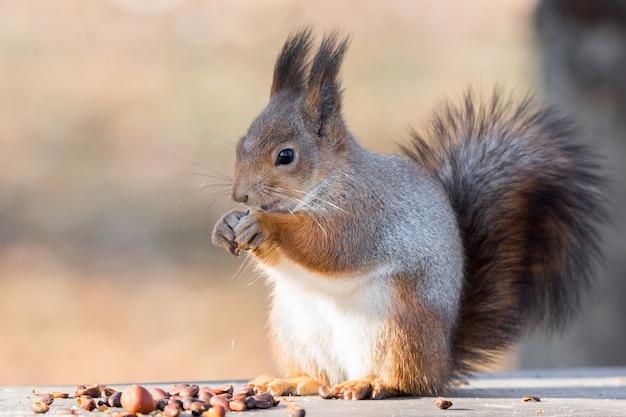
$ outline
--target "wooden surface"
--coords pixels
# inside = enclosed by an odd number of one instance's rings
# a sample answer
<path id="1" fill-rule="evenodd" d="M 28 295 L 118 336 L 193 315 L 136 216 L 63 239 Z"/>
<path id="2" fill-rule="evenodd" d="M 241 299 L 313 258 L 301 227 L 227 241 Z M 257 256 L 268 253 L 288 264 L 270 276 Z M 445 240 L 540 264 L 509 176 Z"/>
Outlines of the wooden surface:
<path id="1" fill-rule="evenodd" d="M 626 368 L 591 368 L 581 369 L 522 371 L 476 375 L 453 389 L 445 397 L 454 403 L 449 410 L 441 410 L 435 407 L 436 398 L 401 398 L 378 401 L 359 401 L 323 400 L 317 397 L 303 397 L 283 398 L 278 406 L 268 410 L 253 410 L 240 413 L 231 412 L 226 415 L 257 416 L 289 416 L 287 402 L 304 407 L 307 416 L 373 416 L 546 416 L 626 416 Z M 0 387 L 0 416 L 32 415 L 29 405 L 34 397 L 32 391 L 64 391 L 73 393 L 75 387 L 22 387 Z M 58 410 L 75 405 L 74 399 L 56 399 L 47 415 L 56 415 Z M 142 384 L 147 388 L 157 387 L 168 389 L 172 383 Z M 215 387 L 223 385 L 224 381 L 215 382 L 207 381 L 198 384 Z M 540 402 L 522 402 L 524 396 L 540 397 Z M 81 410 L 79 415 L 108 415 L 100 412 L 89 413 Z M 235 386 L 243 385 L 243 381 L 234 381 Z M 115 389 L 123 389 L 125 385 L 114 385 Z M 191 414 L 180 414 L 185 417 Z"/>

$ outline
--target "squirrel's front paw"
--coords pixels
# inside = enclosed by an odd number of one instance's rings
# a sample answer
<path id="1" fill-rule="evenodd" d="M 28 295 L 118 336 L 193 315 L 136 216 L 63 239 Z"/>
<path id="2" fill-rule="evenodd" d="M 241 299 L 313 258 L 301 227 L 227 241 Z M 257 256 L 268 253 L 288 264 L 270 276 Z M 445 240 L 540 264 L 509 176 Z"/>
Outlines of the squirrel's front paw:
<path id="1" fill-rule="evenodd" d="M 242 218 L 246 216 L 247 212 L 237 211 L 231 211 L 223 216 L 215 225 L 212 236 L 212 241 L 215 245 L 223 247 L 235 256 L 239 255 L 240 250 L 235 239 L 236 235 L 235 228 Z"/>
<path id="2" fill-rule="evenodd" d="M 264 237 L 261 231 L 256 217 L 253 213 L 249 213 L 238 222 L 234 228 L 235 241 L 239 250 L 253 250 L 258 247 L 261 242 L 263 241 Z"/>

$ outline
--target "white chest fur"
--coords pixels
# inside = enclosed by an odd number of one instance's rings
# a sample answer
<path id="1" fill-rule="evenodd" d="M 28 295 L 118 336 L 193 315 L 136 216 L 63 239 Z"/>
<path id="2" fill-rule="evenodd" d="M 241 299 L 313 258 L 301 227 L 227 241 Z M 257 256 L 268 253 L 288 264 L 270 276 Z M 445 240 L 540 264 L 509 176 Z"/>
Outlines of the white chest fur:
<path id="1" fill-rule="evenodd" d="M 381 336 L 391 301 L 391 287 L 388 281 L 392 266 L 385 266 L 361 275 L 337 278 L 312 273 L 293 263 L 285 260 L 271 267 L 261 265 L 272 286 L 272 310 L 270 316 L 271 325 L 281 354 L 304 372 L 325 371 L 333 384 L 348 380 L 361 378 L 374 373 L 376 356 L 380 347 Z"/>

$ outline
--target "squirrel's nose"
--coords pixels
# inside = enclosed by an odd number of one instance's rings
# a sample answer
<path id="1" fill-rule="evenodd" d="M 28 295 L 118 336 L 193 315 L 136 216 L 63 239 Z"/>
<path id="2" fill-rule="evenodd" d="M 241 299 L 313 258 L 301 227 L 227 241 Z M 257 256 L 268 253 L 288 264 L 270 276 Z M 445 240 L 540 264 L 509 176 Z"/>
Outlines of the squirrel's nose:
<path id="1" fill-rule="evenodd" d="M 248 199 L 248 194 L 244 191 L 233 188 L 232 192 L 231 193 L 231 198 L 236 202 L 242 203 L 246 203 Z"/>

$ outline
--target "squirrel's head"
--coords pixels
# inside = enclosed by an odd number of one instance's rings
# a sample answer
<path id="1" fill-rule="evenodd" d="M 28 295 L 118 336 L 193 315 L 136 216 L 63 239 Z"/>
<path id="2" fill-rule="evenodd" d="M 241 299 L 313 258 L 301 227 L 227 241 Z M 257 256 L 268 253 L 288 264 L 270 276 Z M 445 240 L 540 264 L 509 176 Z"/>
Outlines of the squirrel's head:
<path id="1" fill-rule="evenodd" d="M 336 34 L 326 35 L 311 62 L 308 58 L 312 42 L 310 29 L 304 29 L 289 38 L 284 45 L 276 61 L 268 105 L 253 122 L 245 136 L 239 140 L 236 151 L 235 176 L 232 189 L 232 199 L 263 211 L 292 211 L 308 205 L 314 197 L 313 190 L 345 157 L 348 134 L 341 116 L 341 89 L 337 74 L 348 46 L 348 38 L 339 40 Z"/>

